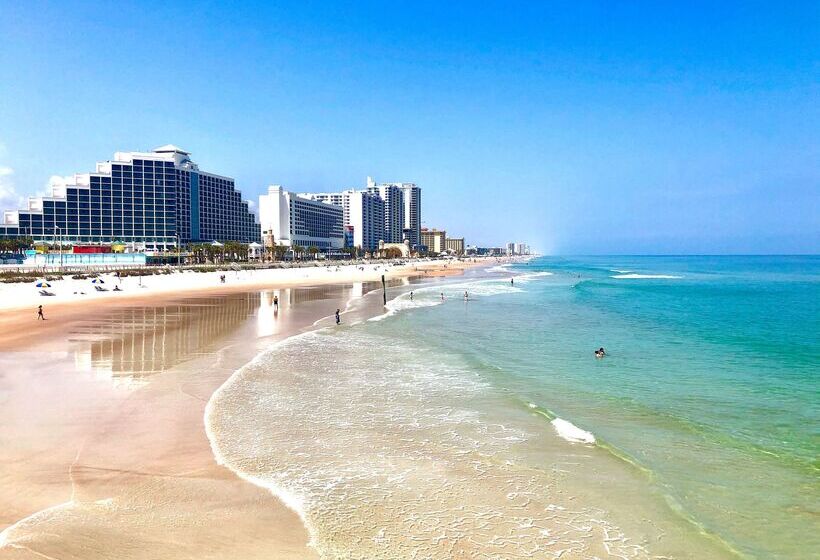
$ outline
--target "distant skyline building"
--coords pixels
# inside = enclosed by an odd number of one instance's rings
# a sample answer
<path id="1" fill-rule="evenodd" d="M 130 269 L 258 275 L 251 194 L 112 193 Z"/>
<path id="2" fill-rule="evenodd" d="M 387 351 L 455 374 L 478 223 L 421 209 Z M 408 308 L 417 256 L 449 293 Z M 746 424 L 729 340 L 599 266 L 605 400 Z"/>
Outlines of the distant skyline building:
<path id="1" fill-rule="evenodd" d="M 458 238 L 446 237 L 445 242 L 446 250 L 456 255 L 461 255 L 465 254 L 465 238 Z"/>
<path id="2" fill-rule="evenodd" d="M 52 186 L 50 194 L 40 197 L 29 197 L 27 209 L 5 211 L 0 229 L 0 237 L 31 237 L 37 242 L 61 242 L 65 244 L 95 244 L 119 242 L 148 249 L 166 249 L 177 244 L 200 241 L 238 241 L 248 243 L 261 241 L 259 226 L 231 178 L 203 171 L 190 158 L 190 153 L 172 145 L 166 145 L 149 152 L 116 152 L 112 160 L 97 163 L 95 172 L 75 174 L 60 185 Z"/>
<path id="3" fill-rule="evenodd" d="M 427 251 L 433 253 L 438 254 L 447 250 L 446 237 L 446 231 L 442 230 L 422 228 L 420 232 L 421 238 L 421 244 L 427 247 Z"/>
<path id="4" fill-rule="evenodd" d="M 272 240 L 272 244 L 292 247 L 298 245 L 306 248 L 312 246 L 323 250 L 340 249 L 344 246 L 344 220 L 342 207 L 310 198 L 287 191 L 279 185 L 271 185 L 268 189 L 268 194 L 259 196 L 259 212 L 262 237 Z"/>

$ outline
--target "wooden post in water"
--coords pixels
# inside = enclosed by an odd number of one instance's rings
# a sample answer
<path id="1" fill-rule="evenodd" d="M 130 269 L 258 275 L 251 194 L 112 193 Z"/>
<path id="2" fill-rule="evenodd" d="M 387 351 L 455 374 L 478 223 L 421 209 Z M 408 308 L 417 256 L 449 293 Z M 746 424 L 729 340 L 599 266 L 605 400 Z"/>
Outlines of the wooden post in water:
<path id="1" fill-rule="evenodd" d="M 385 306 L 386 304 L 386 284 L 385 277 L 384 273 L 381 277 L 383 286 L 383 302 Z"/>

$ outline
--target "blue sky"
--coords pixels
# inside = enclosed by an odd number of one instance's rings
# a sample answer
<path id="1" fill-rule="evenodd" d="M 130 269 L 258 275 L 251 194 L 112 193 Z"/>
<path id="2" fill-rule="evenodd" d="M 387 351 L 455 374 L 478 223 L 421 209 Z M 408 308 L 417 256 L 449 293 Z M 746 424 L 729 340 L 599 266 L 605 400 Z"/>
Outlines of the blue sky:
<path id="1" fill-rule="evenodd" d="M 690 2 L 390 2 L 196 3 L 148 2 L 111 4 L 0 1 L 0 207 L 14 206 L 18 197 L 44 190 L 51 176 L 88 171 L 118 150 L 143 150 L 171 142 L 190 150 L 203 169 L 234 177 L 246 197 L 254 199 L 272 182 L 300 191 L 362 187 L 368 174 L 385 181 L 416 181 L 423 189 L 424 223 L 485 246 L 520 239 L 550 253 L 817 253 L 820 235 L 820 3 Z"/>

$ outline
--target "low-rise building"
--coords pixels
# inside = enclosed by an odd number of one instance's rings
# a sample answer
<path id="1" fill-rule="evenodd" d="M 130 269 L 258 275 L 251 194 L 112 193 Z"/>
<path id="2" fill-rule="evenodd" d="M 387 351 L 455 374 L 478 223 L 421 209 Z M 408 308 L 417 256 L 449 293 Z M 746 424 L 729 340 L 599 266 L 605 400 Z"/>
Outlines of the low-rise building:
<path id="1" fill-rule="evenodd" d="M 445 239 L 446 250 L 449 252 L 456 255 L 461 255 L 465 254 L 465 238 L 453 238 L 449 237 Z"/>
<path id="2" fill-rule="evenodd" d="M 428 251 L 429 252 L 437 254 L 441 253 L 447 250 L 446 243 L 446 231 L 442 230 L 422 228 L 421 231 L 421 244 L 426 246 Z"/>

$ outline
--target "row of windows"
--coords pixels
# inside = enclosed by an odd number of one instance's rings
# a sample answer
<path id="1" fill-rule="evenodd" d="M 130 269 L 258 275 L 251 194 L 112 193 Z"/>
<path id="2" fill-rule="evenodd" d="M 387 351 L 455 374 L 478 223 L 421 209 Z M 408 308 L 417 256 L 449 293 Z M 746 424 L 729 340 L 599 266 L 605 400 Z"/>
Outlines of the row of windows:
<path id="1" fill-rule="evenodd" d="M 0 227 L 0 231 L 7 235 L 49 234 L 57 225 L 65 235 L 84 235 L 90 230 L 103 230 L 103 234 L 128 230 L 137 235 L 174 234 L 178 223 L 180 236 L 188 240 L 191 233 L 190 216 L 191 172 L 174 168 L 173 162 L 134 160 L 133 165 L 113 164 L 111 175 L 93 175 L 89 187 L 67 187 L 65 199 L 43 201 L 43 214 L 20 212 L 20 227 Z M 232 180 L 199 174 L 200 239 L 238 240 L 248 242 L 261 240 L 259 226 Z"/>

